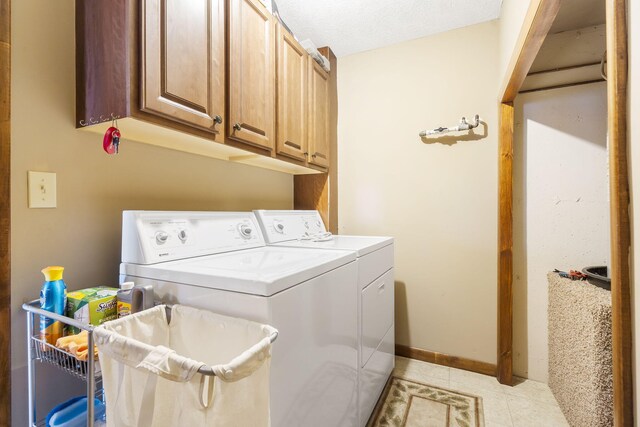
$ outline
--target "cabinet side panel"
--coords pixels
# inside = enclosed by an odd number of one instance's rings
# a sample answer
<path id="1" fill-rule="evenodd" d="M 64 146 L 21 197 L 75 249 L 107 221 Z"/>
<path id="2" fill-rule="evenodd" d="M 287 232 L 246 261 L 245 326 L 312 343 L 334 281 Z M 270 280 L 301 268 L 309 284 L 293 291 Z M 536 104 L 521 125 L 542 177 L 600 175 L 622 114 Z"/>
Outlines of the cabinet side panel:
<path id="1" fill-rule="evenodd" d="M 129 25 L 128 4 L 127 0 L 76 0 L 76 127 L 112 120 L 112 115 L 116 117 L 125 117 L 130 115 L 129 95 L 130 87 Z"/>

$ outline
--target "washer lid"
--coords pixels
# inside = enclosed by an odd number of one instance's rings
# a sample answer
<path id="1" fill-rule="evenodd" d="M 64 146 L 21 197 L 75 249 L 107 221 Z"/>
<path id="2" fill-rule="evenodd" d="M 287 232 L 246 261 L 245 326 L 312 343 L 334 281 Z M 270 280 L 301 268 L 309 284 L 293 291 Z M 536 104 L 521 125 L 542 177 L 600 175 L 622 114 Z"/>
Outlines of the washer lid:
<path id="1" fill-rule="evenodd" d="M 297 248 L 270 246 L 233 252 L 149 265 L 121 264 L 120 273 L 129 276 L 173 282 L 183 284 L 265 296 L 269 296 L 356 260 L 355 253 L 346 251 L 310 250 L 301 251 Z"/>
<path id="2" fill-rule="evenodd" d="M 377 250 L 385 246 L 393 244 L 395 240 L 391 237 L 371 236 L 361 236 L 333 235 L 331 239 L 325 241 L 303 240 L 297 240 L 282 242 L 274 245 L 280 247 L 301 247 L 313 249 L 322 249 L 347 250 L 356 252 L 357 257 L 361 257 Z"/>

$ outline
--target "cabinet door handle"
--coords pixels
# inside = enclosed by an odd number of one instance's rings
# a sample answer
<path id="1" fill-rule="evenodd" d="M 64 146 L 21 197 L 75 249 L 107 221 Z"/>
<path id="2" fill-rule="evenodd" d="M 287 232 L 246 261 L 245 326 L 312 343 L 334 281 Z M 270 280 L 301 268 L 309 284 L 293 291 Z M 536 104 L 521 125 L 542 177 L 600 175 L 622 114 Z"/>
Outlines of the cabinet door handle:
<path id="1" fill-rule="evenodd" d="M 216 115 L 213 119 L 214 123 L 218 124 L 222 124 L 223 120 L 221 116 L 220 115 Z"/>
<path id="2" fill-rule="evenodd" d="M 239 123 L 235 123 L 237 124 L 234 124 L 233 129 L 236 131 L 240 131 L 242 128 L 240 124 Z"/>
<path id="3" fill-rule="evenodd" d="M 298 144 L 294 143 L 290 141 L 285 141 L 285 143 L 284 144 L 294 148 L 298 150 L 301 150 L 302 147 Z"/>

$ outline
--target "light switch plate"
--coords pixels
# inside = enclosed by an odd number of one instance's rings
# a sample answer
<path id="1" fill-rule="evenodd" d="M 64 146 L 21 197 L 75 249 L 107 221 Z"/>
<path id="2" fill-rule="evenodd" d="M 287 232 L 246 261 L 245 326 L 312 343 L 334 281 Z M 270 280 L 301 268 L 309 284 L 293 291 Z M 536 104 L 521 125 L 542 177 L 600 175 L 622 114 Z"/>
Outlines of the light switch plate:
<path id="1" fill-rule="evenodd" d="M 56 208 L 57 204 L 56 189 L 56 173 L 28 171 L 28 200 L 29 208 Z"/>

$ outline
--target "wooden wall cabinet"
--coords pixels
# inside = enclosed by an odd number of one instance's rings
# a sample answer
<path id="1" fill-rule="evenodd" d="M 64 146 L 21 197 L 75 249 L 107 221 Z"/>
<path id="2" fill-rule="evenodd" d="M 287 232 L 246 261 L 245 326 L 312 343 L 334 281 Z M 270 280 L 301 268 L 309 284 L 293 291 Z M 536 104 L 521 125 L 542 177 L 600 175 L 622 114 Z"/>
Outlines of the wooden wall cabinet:
<path id="1" fill-rule="evenodd" d="M 141 110 L 193 125 L 208 131 L 224 133 L 225 57 L 225 27 L 224 0 L 191 0 L 187 1 L 151 0 L 141 0 Z"/>
<path id="2" fill-rule="evenodd" d="M 275 143 L 275 19 L 258 0 L 229 0 L 228 35 L 229 80 L 227 98 L 229 117 L 228 138 L 250 144 L 271 151 Z"/>
<path id="3" fill-rule="evenodd" d="M 329 141 L 333 134 L 335 109 L 328 104 L 335 98 L 334 80 L 335 70 L 330 76 L 311 58 L 290 33 L 283 28 L 259 0 L 76 0 L 76 127 L 103 134 L 114 118 L 118 119 L 123 138 L 207 156 L 298 174 L 325 172 L 329 167 Z"/>
<path id="4" fill-rule="evenodd" d="M 308 154 L 308 118 L 307 114 L 308 102 L 308 78 L 309 56 L 304 49 L 286 29 L 278 24 L 277 29 L 277 148 L 278 154 L 288 156 L 301 161 L 306 161 Z"/>
<path id="5" fill-rule="evenodd" d="M 316 61 L 309 57 L 308 117 L 309 137 L 309 163 L 326 168 L 328 168 L 330 163 L 330 133 L 329 129 L 330 123 L 329 75 Z"/>

